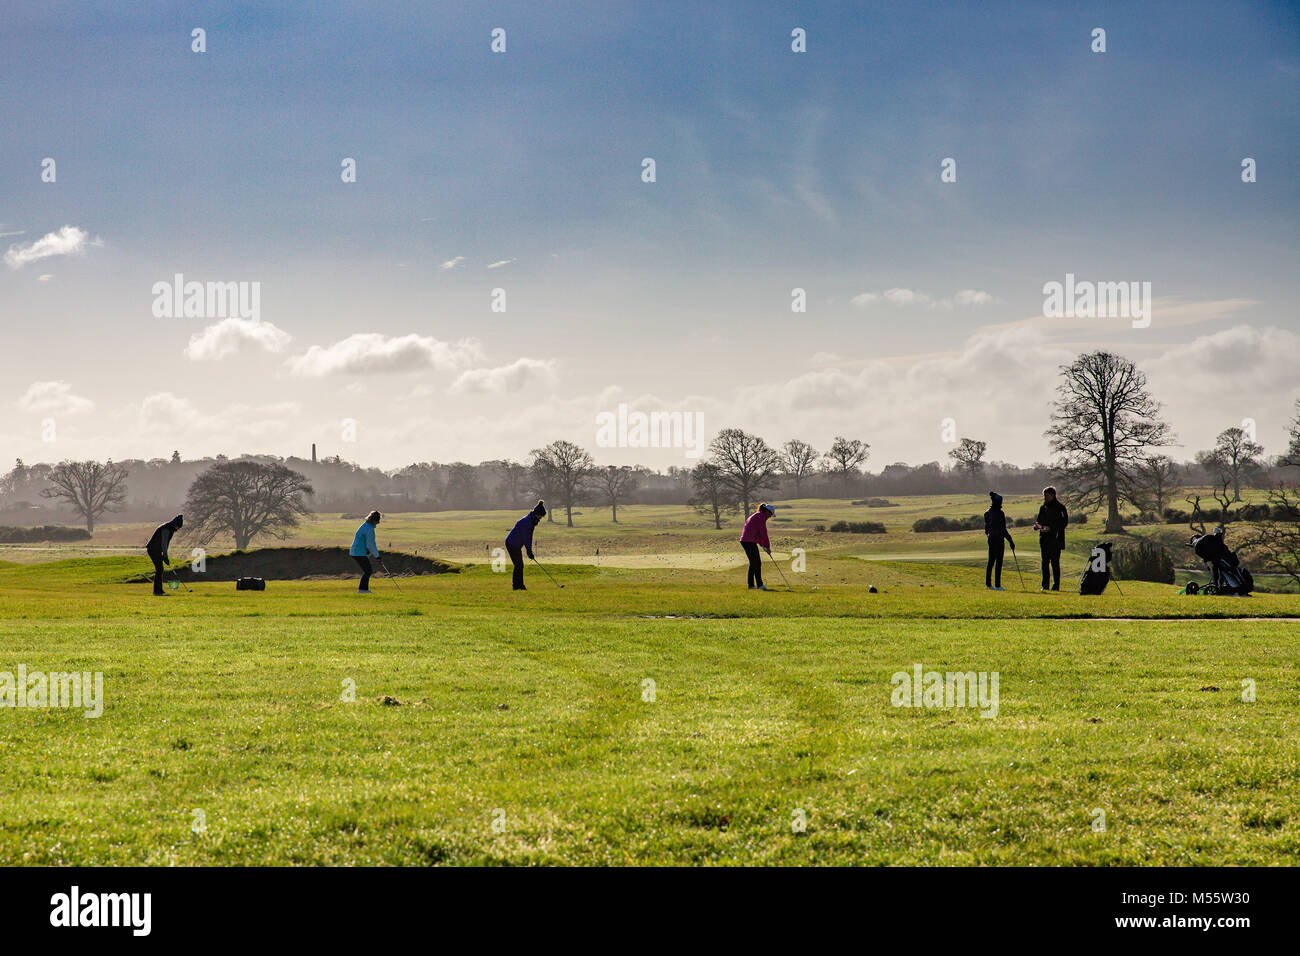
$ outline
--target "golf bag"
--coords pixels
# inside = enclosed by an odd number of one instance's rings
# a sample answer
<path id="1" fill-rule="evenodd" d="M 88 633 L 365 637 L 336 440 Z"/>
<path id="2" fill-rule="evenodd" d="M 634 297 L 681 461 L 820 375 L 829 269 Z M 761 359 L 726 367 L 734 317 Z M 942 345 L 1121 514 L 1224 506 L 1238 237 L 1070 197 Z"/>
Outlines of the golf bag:
<path id="1" fill-rule="evenodd" d="M 1241 565 L 1237 554 L 1227 547 L 1221 530 L 1214 533 L 1195 536 L 1188 542 L 1197 555 L 1205 564 L 1211 575 L 1211 584 L 1193 589 L 1194 585 L 1189 583 L 1186 591 L 1190 594 L 1201 593 L 1248 596 L 1253 589 L 1253 577 L 1250 571 Z"/>
<path id="2" fill-rule="evenodd" d="M 1078 594 L 1083 595 L 1100 595 L 1105 591 L 1111 579 L 1111 543 L 1104 542 L 1097 545 L 1093 550 L 1092 556 L 1080 579 Z M 1101 564 L 1100 570 L 1094 565 Z"/>
<path id="3" fill-rule="evenodd" d="M 265 590 L 265 579 L 258 577 L 242 577 L 237 580 L 236 585 L 236 590 L 252 590 L 261 591 Z"/>

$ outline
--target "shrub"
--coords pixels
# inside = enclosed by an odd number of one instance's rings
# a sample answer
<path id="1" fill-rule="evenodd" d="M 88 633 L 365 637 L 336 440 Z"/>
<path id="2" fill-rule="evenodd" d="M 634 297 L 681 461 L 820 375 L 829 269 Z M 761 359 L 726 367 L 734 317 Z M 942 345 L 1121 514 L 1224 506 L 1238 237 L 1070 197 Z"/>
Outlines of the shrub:
<path id="1" fill-rule="evenodd" d="M 912 530 L 919 533 L 938 532 L 953 532 L 971 530 L 983 530 L 983 516 L 976 515 L 961 519 L 952 519 L 942 516 L 919 519 L 912 525 Z"/>
<path id="2" fill-rule="evenodd" d="M 898 505 L 885 498 L 875 497 L 852 501 L 853 505 L 875 508 L 886 507 L 898 507 Z"/>
<path id="3" fill-rule="evenodd" d="M 1174 563 L 1171 555 L 1166 549 L 1150 541 L 1140 540 L 1134 542 L 1126 542 L 1114 548 L 1112 555 L 1113 569 L 1120 580 L 1147 581 L 1166 584 L 1173 584 L 1175 579 Z"/>
<path id="4" fill-rule="evenodd" d="M 85 528 L 48 525 L 28 527 L 0 526 L 0 543 L 25 543 L 47 541 L 71 541 L 88 540 L 93 536 Z"/>
<path id="5" fill-rule="evenodd" d="M 883 523 L 876 522 L 854 522 L 840 521 L 831 525 L 828 530 L 832 532 L 867 534 L 883 534 L 887 531 Z"/>

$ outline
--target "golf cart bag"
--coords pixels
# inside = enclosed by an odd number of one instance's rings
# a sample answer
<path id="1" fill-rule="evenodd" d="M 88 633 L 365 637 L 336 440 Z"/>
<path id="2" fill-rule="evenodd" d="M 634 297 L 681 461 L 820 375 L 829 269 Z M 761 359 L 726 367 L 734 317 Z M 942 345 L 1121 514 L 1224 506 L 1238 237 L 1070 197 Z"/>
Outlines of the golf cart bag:
<path id="1" fill-rule="evenodd" d="M 1253 589 L 1253 577 L 1248 569 L 1242 567 L 1236 553 L 1229 549 L 1224 541 L 1222 528 L 1217 528 L 1215 532 L 1191 537 L 1189 544 L 1211 573 L 1211 584 L 1202 586 L 1190 581 L 1186 588 L 1188 595 L 1197 593 L 1248 596 Z"/>
<path id="2" fill-rule="evenodd" d="M 1111 542 L 1104 542 L 1099 544 L 1093 549 L 1089 563 L 1080 579 L 1078 594 L 1083 595 L 1099 595 L 1103 593 L 1111 580 Z"/>

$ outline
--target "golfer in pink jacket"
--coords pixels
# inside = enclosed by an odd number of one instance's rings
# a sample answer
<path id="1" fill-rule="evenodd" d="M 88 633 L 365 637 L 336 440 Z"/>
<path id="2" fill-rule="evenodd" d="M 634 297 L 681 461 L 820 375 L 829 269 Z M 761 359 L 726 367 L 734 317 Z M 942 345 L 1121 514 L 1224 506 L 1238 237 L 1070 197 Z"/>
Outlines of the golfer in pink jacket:
<path id="1" fill-rule="evenodd" d="M 748 589 L 767 590 L 762 581 L 760 547 L 771 556 L 770 544 L 766 526 L 768 520 L 774 513 L 774 506 L 763 502 L 754 513 L 748 517 L 744 525 L 740 541 L 748 559 Z"/>

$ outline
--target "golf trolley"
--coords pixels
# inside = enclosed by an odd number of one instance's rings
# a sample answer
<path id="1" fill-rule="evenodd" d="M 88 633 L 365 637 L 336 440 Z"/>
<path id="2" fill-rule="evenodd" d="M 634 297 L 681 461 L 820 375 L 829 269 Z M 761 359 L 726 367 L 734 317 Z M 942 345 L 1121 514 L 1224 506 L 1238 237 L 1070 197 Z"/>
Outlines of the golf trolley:
<path id="1" fill-rule="evenodd" d="M 1247 596 L 1253 591 L 1253 577 L 1250 571 L 1240 564 L 1237 554 L 1228 548 L 1224 540 L 1224 528 L 1218 527 L 1213 533 L 1194 535 L 1190 538 L 1188 544 L 1205 565 L 1211 576 L 1211 582 L 1203 584 L 1190 580 L 1182 592 L 1189 595 L 1222 595 Z"/>

